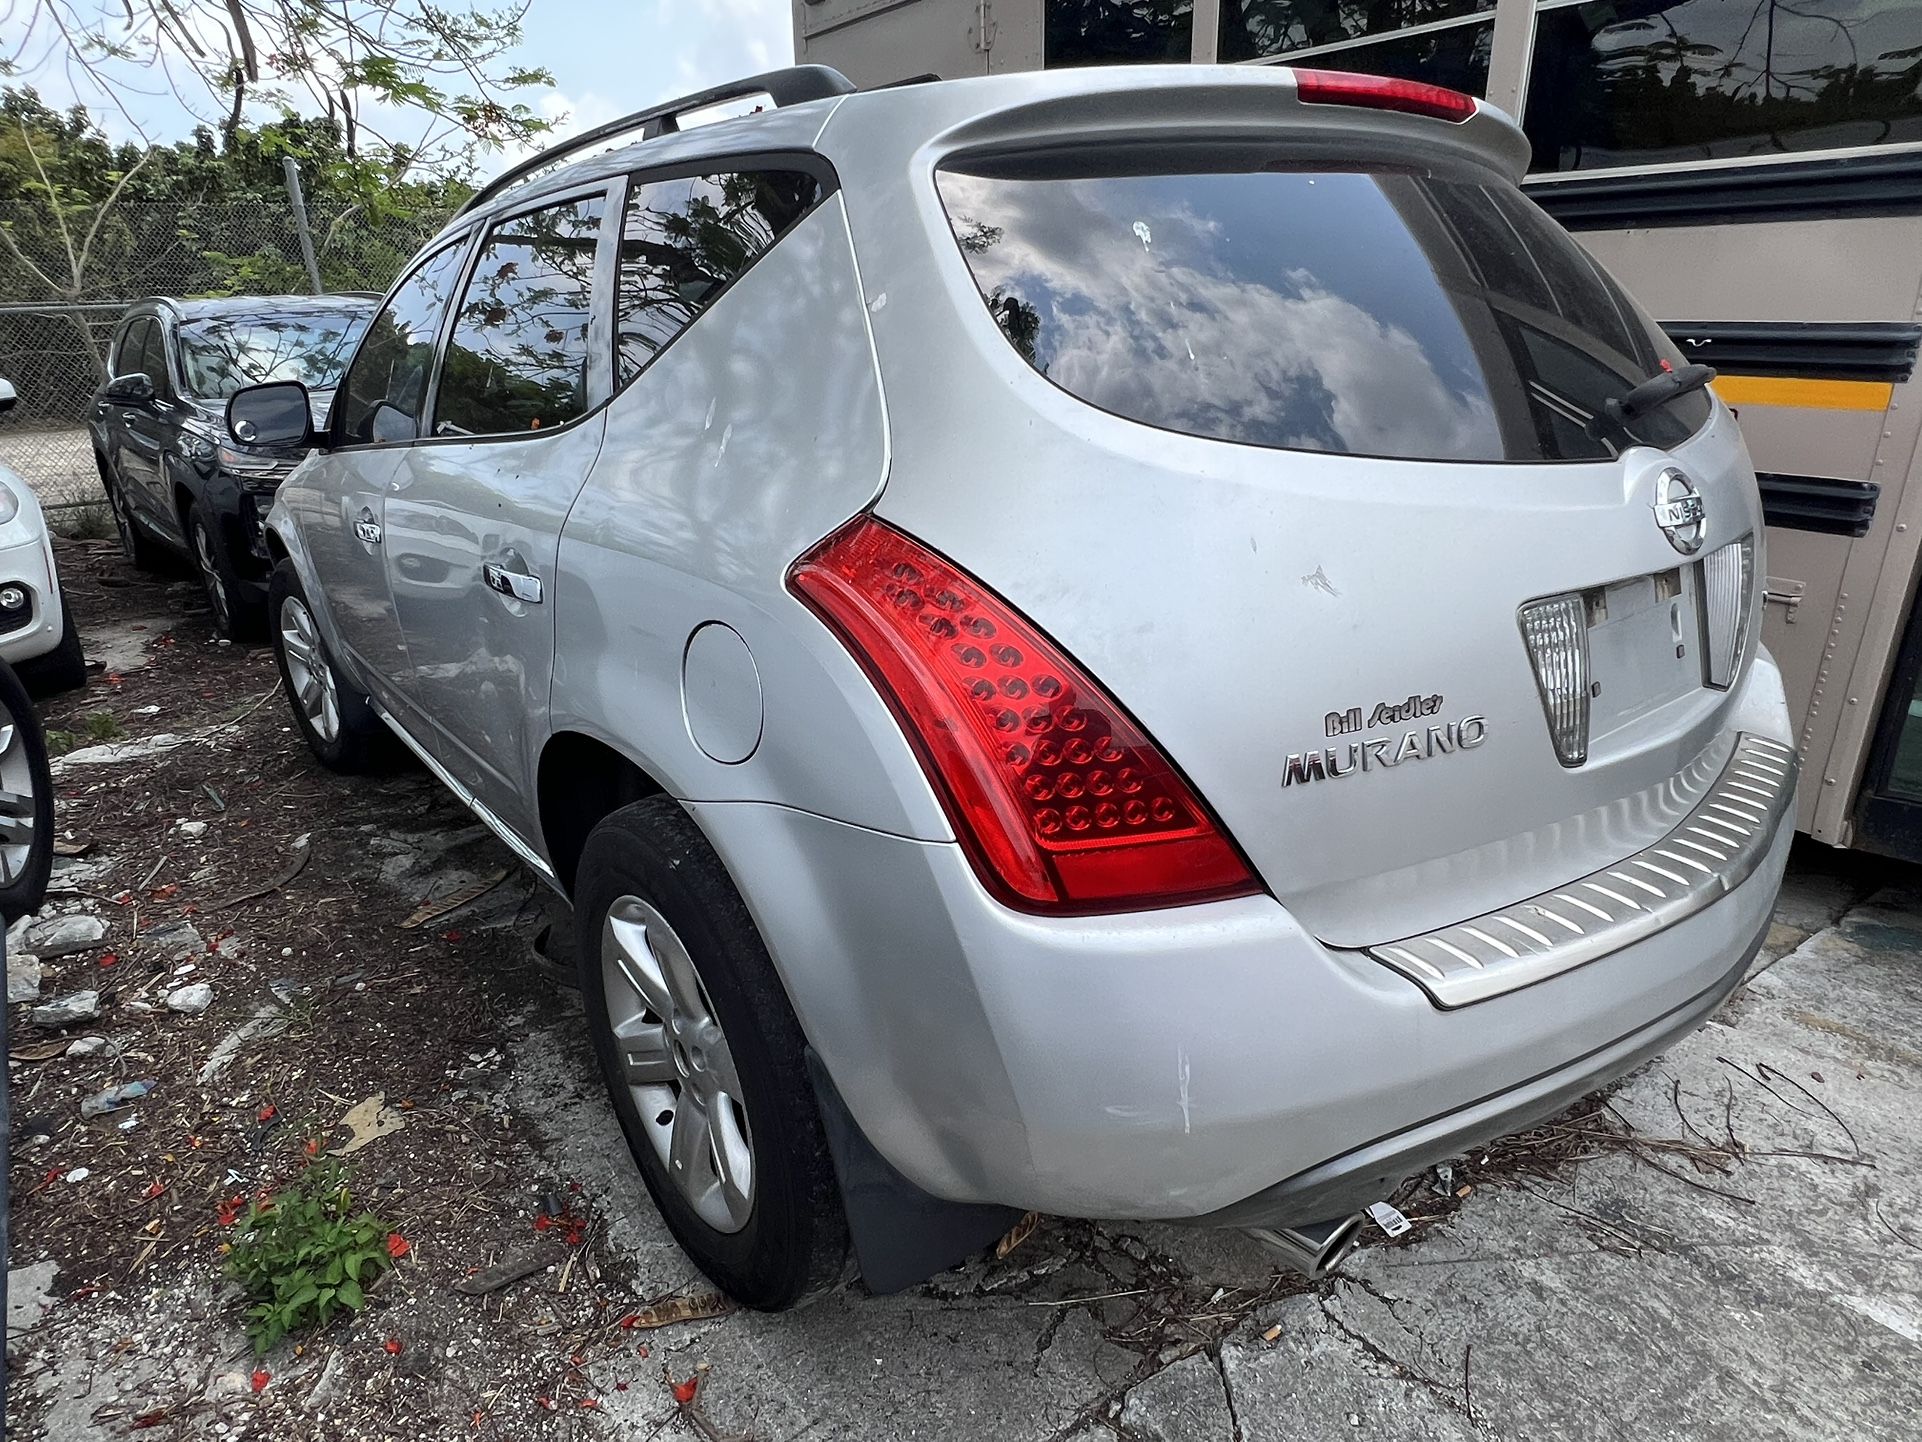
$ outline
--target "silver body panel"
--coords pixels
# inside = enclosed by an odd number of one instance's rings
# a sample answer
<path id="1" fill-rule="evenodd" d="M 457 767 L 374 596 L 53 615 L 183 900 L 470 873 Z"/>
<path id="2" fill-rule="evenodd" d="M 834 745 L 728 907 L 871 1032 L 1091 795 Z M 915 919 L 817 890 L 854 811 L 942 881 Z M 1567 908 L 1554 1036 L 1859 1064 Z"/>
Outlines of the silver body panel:
<path id="1" fill-rule="evenodd" d="M 712 126 L 592 160 L 505 197 L 504 207 L 651 167 L 799 149 L 825 156 L 841 184 L 608 405 L 551 437 L 350 449 L 310 459 L 282 486 L 270 525 L 300 571 L 330 644 L 438 775 L 545 872 L 541 759 L 556 736 L 604 742 L 685 805 L 721 854 L 761 929 L 806 1033 L 866 1135 L 907 1178 L 940 1197 L 1106 1216 L 1200 1218 L 1361 1145 L 1577 1062 L 1711 991 L 1766 923 L 1789 835 L 1776 826 L 1723 895 L 1616 950 L 1451 1010 L 1365 948 L 1450 926 L 1588 875 L 1656 842 L 1693 808 L 1741 734 L 1790 743 L 1779 672 L 1752 639 L 1735 686 L 1616 712 L 1582 768 L 1557 763 L 1515 614 L 1528 598 L 1674 569 L 1681 561 L 1650 515 L 1664 454 L 1640 448 L 1609 464 L 1478 467 L 1272 451 L 1173 434 L 1094 410 L 1036 375 L 992 324 L 954 242 L 931 179 L 943 155 L 1020 136 L 1070 144 L 1256 134 L 1339 157 L 1395 146 L 1441 165 L 1516 177 L 1525 158 L 1519 134 L 1492 114 L 1449 128 L 1370 111 L 1302 115 L 1278 72 L 1168 69 L 1022 76 L 867 95 Z M 847 649 L 786 587 L 796 557 L 868 508 L 964 566 L 1032 619 L 1121 701 L 1188 776 L 1257 869 L 1268 894 L 1167 910 L 1063 919 L 1017 914 L 984 891 L 895 716 Z M 1319 743 L 1329 712 L 1422 691 L 1486 719 L 1487 743 L 1426 764 L 1284 789 L 1286 756 Z M 1723 409 L 1676 453 L 1707 501 L 1707 547 L 1760 532 L 1754 482 L 1735 427 Z M 500 590 L 490 564 L 538 582 L 539 601 Z M 371 546 L 354 529 L 363 509 L 383 528 Z"/>

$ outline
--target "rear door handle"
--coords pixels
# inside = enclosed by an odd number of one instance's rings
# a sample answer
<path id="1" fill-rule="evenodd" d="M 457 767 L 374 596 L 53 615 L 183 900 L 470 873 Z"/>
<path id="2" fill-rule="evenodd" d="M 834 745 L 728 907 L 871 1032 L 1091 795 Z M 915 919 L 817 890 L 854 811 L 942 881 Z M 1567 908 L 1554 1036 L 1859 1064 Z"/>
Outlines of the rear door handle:
<path id="1" fill-rule="evenodd" d="M 539 604 L 543 599 L 543 585 L 537 577 L 521 572 L 509 570 L 496 563 L 489 562 L 483 565 L 483 577 L 486 585 L 498 593 L 526 603 Z"/>
<path id="2" fill-rule="evenodd" d="M 374 518 L 371 509 L 363 508 L 355 522 L 353 530 L 357 538 L 366 545 L 373 546 L 380 545 L 382 538 L 382 528 Z"/>

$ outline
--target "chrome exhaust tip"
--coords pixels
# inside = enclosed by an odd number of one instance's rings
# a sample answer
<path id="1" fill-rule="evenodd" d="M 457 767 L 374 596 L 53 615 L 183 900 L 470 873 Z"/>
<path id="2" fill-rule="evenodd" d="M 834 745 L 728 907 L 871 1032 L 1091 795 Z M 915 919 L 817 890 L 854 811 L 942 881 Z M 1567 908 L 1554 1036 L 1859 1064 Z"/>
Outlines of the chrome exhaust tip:
<path id="1" fill-rule="evenodd" d="M 1247 1228 L 1247 1233 L 1290 1267 L 1311 1279 L 1319 1279 L 1332 1272 L 1357 1242 L 1366 1213 L 1357 1213 L 1332 1220 L 1285 1228 Z"/>

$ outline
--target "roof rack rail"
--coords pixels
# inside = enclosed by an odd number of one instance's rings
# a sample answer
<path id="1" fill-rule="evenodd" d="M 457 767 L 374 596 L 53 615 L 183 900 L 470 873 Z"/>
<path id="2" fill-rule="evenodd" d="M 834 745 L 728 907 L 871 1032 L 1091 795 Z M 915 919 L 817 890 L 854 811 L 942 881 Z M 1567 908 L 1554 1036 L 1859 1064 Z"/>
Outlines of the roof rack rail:
<path id="1" fill-rule="evenodd" d="M 765 94 L 777 108 L 854 93 L 856 87 L 836 69 L 820 65 L 799 65 L 737 80 L 645 109 L 589 129 L 522 161 L 483 186 L 456 212 L 456 219 L 560 160 L 638 129 L 644 142 L 679 130 L 678 117 L 730 101 Z"/>

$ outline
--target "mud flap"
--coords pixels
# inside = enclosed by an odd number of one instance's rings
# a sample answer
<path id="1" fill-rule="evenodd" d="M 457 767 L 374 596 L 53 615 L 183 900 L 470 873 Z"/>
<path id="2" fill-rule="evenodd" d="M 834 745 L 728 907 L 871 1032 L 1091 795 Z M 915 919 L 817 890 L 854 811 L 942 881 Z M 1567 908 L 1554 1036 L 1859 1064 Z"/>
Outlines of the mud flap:
<path id="1" fill-rule="evenodd" d="M 955 1265 L 993 1244 L 1022 1217 L 1020 1210 L 1001 1206 L 947 1202 L 932 1196 L 901 1175 L 869 1142 L 845 1105 L 819 1056 L 809 1047 L 805 1054 L 842 1196 L 852 1242 L 864 1282 L 872 1293 L 883 1295 L 901 1291 Z"/>

